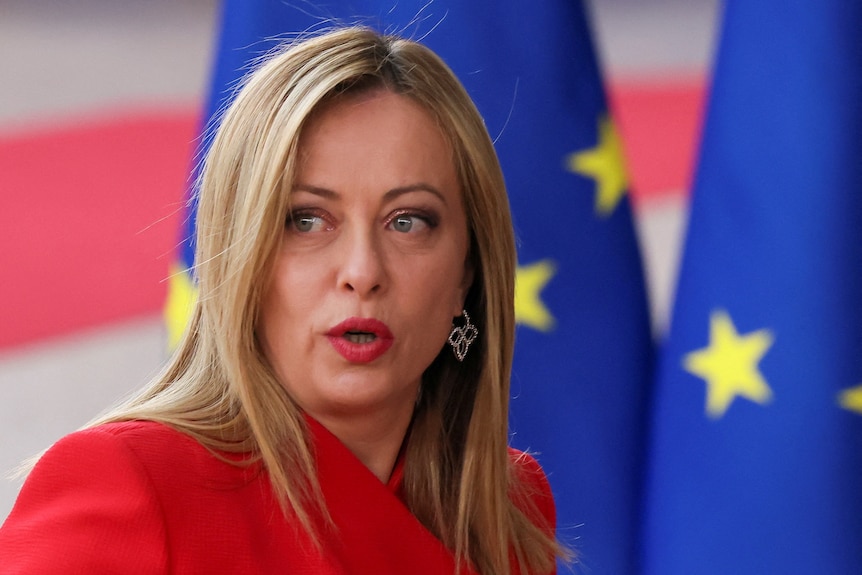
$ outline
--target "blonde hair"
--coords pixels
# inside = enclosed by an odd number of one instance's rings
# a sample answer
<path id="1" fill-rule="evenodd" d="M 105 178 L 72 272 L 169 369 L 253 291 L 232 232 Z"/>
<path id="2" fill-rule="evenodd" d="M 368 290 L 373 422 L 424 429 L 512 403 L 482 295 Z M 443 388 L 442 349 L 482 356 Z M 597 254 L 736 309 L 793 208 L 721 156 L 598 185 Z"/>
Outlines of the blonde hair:
<path id="1" fill-rule="evenodd" d="M 324 512 L 306 427 L 300 411 L 274 375 L 255 334 L 261 298 L 271 272 L 284 225 L 303 126 L 322 104 L 341 94 L 381 88 L 412 98 L 434 117 L 450 142 L 461 185 L 471 238 L 470 254 L 475 276 L 465 305 L 482 334 L 463 363 L 457 363 L 445 348 L 425 372 L 406 451 L 404 487 L 407 505 L 420 521 L 457 555 L 482 573 L 508 574 L 512 552 L 524 574 L 552 571 L 556 556 L 564 553 L 534 509 L 524 508 L 529 499 L 507 451 L 509 382 L 514 342 L 514 306 L 515 244 L 503 177 L 490 139 L 478 111 L 452 72 L 432 51 L 415 42 L 355 27 L 335 30 L 295 44 L 270 56 L 249 77 L 224 115 L 204 162 L 199 185 L 195 267 L 200 295 L 187 330 L 165 370 L 137 396 L 96 422 L 136 419 L 159 420 L 190 435 L 212 450 L 253 452 L 267 470 L 279 500 L 311 532 L 310 507 Z"/>

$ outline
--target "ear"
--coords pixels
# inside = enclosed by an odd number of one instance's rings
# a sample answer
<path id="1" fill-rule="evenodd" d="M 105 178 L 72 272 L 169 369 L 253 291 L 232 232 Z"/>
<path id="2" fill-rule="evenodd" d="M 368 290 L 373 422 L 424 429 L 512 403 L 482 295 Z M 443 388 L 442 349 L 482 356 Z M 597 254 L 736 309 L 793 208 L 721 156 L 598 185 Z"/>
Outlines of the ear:
<path id="1" fill-rule="evenodd" d="M 466 298 L 473 283 L 474 277 L 474 272 L 471 258 L 468 256 L 465 261 L 462 279 L 459 287 L 456 306 L 453 317 L 458 317 L 462 315 L 462 312 L 465 308 Z"/>

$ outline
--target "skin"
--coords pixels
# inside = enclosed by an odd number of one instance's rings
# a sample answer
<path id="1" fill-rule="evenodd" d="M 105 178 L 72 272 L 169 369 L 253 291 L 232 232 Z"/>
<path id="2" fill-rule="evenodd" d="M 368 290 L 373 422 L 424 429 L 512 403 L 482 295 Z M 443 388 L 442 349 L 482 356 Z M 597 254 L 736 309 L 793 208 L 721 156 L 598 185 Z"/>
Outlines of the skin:
<path id="1" fill-rule="evenodd" d="M 278 378 L 301 408 L 337 436 L 382 482 L 389 478 L 411 419 L 423 372 L 446 344 L 453 318 L 460 315 L 473 275 L 468 263 L 469 238 L 463 199 L 450 148 L 432 117 L 413 100 L 384 90 L 336 99 L 314 115 L 300 142 L 301 157 L 291 205 L 273 275 L 262 302 L 259 336 Z M 349 318 L 373 319 L 385 324 L 392 335 L 391 347 L 371 361 L 353 361 L 337 351 L 330 330 Z"/>

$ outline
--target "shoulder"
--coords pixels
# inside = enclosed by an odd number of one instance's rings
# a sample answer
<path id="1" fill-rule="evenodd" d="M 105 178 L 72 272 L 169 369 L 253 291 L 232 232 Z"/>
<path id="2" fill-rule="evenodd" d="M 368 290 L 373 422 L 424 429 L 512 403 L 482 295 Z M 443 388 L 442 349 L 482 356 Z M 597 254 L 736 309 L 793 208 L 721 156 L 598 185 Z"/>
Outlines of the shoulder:
<path id="1" fill-rule="evenodd" d="M 155 453 L 175 459 L 172 454 L 178 451 L 185 455 L 202 448 L 195 441 L 179 432 L 159 423 L 144 421 L 131 421 L 105 424 L 77 431 L 62 438 L 49 448 L 40 458 L 33 469 L 27 483 L 71 480 L 77 470 L 85 471 L 89 476 L 98 475 L 112 477 L 143 472 Z"/>
<path id="2" fill-rule="evenodd" d="M 108 423 L 80 430 L 66 436 L 59 441 L 49 450 L 67 449 L 71 447 L 84 448 L 92 444 L 112 444 L 136 451 L 145 450 L 150 446 L 161 447 L 168 443 L 175 448 L 195 449 L 199 444 L 190 437 L 164 424 L 152 421 L 133 420 L 127 421 Z"/>
<path id="3" fill-rule="evenodd" d="M 212 453 L 192 437 L 167 425 L 152 421 L 127 421 L 104 424 L 79 431 L 66 437 L 56 444 L 53 449 L 74 447 L 85 449 L 92 445 L 112 445 L 118 450 L 133 456 L 145 466 L 162 465 L 169 467 L 179 464 L 185 467 L 198 461 L 214 459 Z"/>
<path id="4" fill-rule="evenodd" d="M 158 425 L 133 422 L 100 426 L 70 434 L 53 445 L 39 460 L 28 477 L 10 514 L 0 530 L 0 551 L 4 564 L 13 566 L 13 572 L 59 573 L 85 569 L 95 572 L 113 572 L 127 568 L 130 563 L 117 563 L 117 558 L 138 558 L 132 565 L 143 570 L 156 570 L 166 565 L 166 536 L 162 511 L 145 466 L 126 443 L 130 437 L 141 433 L 164 444 L 163 437 L 180 435 Z"/>
<path id="5" fill-rule="evenodd" d="M 185 459 L 190 454 L 204 449 L 192 439 L 162 424 L 144 421 L 130 421 L 105 424 L 77 431 L 63 437 L 42 454 L 29 475 L 18 499 L 38 499 L 43 490 L 50 491 L 66 485 L 73 486 L 84 492 L 88 486 L 101 484 L 102 490 L 111 484 L 146 485 L 150 464 L 158 458 L 156 454 L 168 459 Z"/>
<path id="6" fill-rule="evenodd" d="M 14 573 L 163 573 L 179 563 L 213 566 L 210 572 L 254 556 L 249 543 L 245 554 L 233 551 L 227 541 L 238 533 L 251 532 L 254 519 L 269 516 L 273 507 L 256 467 L 231 464 L 187 435 L 160 423 L 136 421 L 105 424 L 73 433 L 59 440 L 42 456 L 27 479 L 8 518 L 0 530 L 0 564 L 13 566 Z"/>
<path id="7" fill-rule="evenodd" d="M 259 469 L 253 465 L 238 465 L 228 461 L 234 459 L 238 463 L 244 456 L 217 453 L 207 448 L 194 438 L 165 424 L 149 421 L 129 421 L 105 424 L 82 430 L 66 436 L 49 449 L 35 467 L 27 483 L 45 484 L 74 482 L 75 487 L 83 487 L 75 478 L 76 474 L 86 477 L 93 489 L 120 488 L 138 489 L 155 498 L 167 521 L 173 524 L 182 513 L 196 515 L 202 511 L 198 508 L 242 489 L 259 477 Z"/>
<path id="8" fill-rule="evenodd" d="M 132 475 L 139 475 L 143 478 L 156 479 L 160 471 L 193 466 L 197 460 L 206 460 L 212 457 L 203 446 L 192 438 L 166 425 L 149 421 L 130 421 L 104 424 L 75 432 L 64 437 L 47 450 L 37 463 L 31 475 L 36 479 L 63 479 L 54 472 L 66 477 L 77 468 L 89 473 L 126 480 Z"/>
<path id="9" fill-rule="evenodd" d="M 556 522 L 556 511 L 551 486 L 543 469 L 535 457 L 528 453 L 509 447 L 509 453 L 512 491 L 511 496 L 514 503 L 523 512 L 535 523 L 547 528 L 553 533 Z"/>
<path id="10" fill-rule="evenodd" d="M 509 456 L 511 469 L 516 481 L 523 484 L 528 490 L 537 494 L 551 496 L 551 489 L 546 475 L 543 469 L 535 457 L 528 453 L 513 448 L 509 448 Z"/>
<path id="11" fill-rule="evenodd" d="M 176 448 L 194 449 L 196 442 L 189 437 L 163 424 L 150 421 L 124 421 L 104 424 L 76 431 L 63 437 L 50 447 L 40 458 L 33 471 L 57 459 L 74 458 L 78 456 L 85 456 L 90 452 L 108 448 L 108 455 L 118 455 L 128 452 L 145 452 L 151 447 L 158 448 L 168 444 Z"/>

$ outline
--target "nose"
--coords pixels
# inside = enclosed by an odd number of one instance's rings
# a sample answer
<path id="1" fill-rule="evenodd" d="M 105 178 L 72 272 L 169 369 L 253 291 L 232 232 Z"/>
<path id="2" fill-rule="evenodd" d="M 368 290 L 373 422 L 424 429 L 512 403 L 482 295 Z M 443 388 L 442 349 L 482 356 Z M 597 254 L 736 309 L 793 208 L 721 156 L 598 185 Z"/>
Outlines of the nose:
<path id="1" fill-rule="evenodd" d="M 338 280 L 340 288 L 364 297 L 383 291 L 387 278 L 385 255 L 381 247 L 379 238 L 371 232 L 367 231 L 356 230 L 355 233 L 343 235 L 342 254 Z"/>

